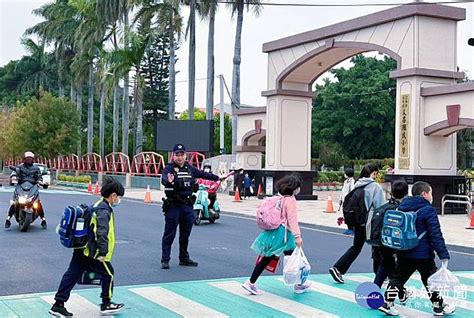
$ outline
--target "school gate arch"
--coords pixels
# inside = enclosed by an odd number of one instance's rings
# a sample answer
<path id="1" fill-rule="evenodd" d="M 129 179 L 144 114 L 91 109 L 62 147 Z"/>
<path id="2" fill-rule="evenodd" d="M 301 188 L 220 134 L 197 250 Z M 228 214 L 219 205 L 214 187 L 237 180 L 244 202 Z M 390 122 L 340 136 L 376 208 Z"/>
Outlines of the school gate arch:
<path id="1" fill-rule="evenodd" d="M 397 175 L 454 176 L 456 172 L 456 130 L 474 126 L 474 83 L 456 84 L 457 80 L 462 79 L 465 74 L 457 71 L 456 56 L 457 22 L 465 19 L 465 9 L 440 5 L 419 3 L 400 6 L 318 29 L 298 34 L 263 44 L 263 52 L 268 53 L 267 88 L 262 95 L 267 97 L 266 118 L 266 149 L 265 170 L 286 171 L 311 171 L 311 126 L 312 84 L 323 73 L 343 60 L 363 52 L 376 51 L 389 55 L 397 61 L 397 69 L 389 75 L 397 80 L 395 150 L 395 170 Z"/>

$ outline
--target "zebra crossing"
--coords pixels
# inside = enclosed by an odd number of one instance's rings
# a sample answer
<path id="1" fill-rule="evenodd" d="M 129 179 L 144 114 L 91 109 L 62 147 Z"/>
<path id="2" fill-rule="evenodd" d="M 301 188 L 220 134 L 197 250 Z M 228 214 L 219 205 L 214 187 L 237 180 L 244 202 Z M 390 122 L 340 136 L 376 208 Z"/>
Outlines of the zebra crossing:
<path id="1" fill-rule="evenodd" d="M 280 275 L 261 276 L 257 284 L 264 293 L 258 296 L 250 295 L 240 286 L 247 278 L 241 278 L 168 283 L 136 286 L 124 286 L 116 287 L 114 293 L 114 301 L 125 303 L 125 308 L 117 317 L 214 317 L 218 318 L 229 317 L 385 317 L 381 312 L 364 308 L 356 304 L 355 291 L 360 283 L 372 281 L 373 274 L 351 274 L 345 275 L 346 284 L 336 284 L 328 274 L 310 275 L 312 286 L 309 292 L 302 294 L 295 294 L 292 288 L 284 285 Z M 0 318 L 33 318 L 50 317 L 48 311 L 54 300 L 54 293 L 33 294 L 4 296 L 0 296 Z M 462 294 L 445 295 L 445 302 L 455 304 L 457 308 L 455 317 L 474 317 L 474 272 L 455 272 L 462 285 Z M 100 288 L 75 290 L 66 305 L 69 311 L 73 312 L 75 317 L 91 318 L 100 316 L 98 307 Z M 432 317 L 432 307 L 427 297 L 414 297 L 404 306 L 397 306 L 402 317 Z M 423 285 L 416 274 L 407 284 L 408 288 L 421 290 Z"/>

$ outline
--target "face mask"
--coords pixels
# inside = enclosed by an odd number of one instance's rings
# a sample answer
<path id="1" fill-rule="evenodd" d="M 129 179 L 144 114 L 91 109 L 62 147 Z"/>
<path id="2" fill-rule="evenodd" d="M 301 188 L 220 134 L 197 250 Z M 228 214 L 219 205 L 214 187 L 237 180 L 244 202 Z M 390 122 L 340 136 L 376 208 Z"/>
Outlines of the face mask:
<path id="1" fill-rule="evenodd" d="M 300 192 L 300 188 L 296 188 L 298 189 L 295 189 L 294 194 L 295 196 L 299 194 Z"/>
<path id="2" fill-rule="evenodd" d="M 121 199 L 119 198 L 117 198 L 117 202 L 114 202 L 112 205 L 112 207 L 116 207 L 117 206 L 121 203 Z"/>

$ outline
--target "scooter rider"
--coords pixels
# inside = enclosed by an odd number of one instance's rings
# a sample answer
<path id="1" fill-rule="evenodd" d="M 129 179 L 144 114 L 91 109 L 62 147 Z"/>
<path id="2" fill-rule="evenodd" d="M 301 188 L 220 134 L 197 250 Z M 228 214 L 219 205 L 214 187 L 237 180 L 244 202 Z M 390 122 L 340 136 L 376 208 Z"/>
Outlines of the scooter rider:
<path id="1" fill-rule="evenodd" d="M 25 182 L 29 182 L 33 184 L 42 184 L 43 181 L 41 172 L 39 168 L 33 164 L 35 156 L 33 152 L 27 150 L 24 155 L 23 163 L 18 166 L 17 172 L 18 184 L 21 184 Z M 5 228 L 10 228 L 11 224 L 11 218 L 17 211 L 18 207 L 12 204 L 9 209 L 7 218 L 5 222 Z M 39 200 L 39 205 L 38 214 L 42 220 L 41 225 L 43 229 L 47 229 L 47 225 L 42 205 Z"/>
<path id="2" fill-rule="evenodd" d="M 220 184 L 220 183 L 214 181 L 203 179 L 198 179 L 197 182 L 200 186 L 201 184 L 207 187 L 208 198 L 210 202 L 209 205 L 209 209 L 210 209 L 214 210 L 214 205 L 216 201 L 217 197 L 217 191 Z M 212 173 L 212 169 L 210 165 L 206 164 L 203 167 L 203 171 L 207 173 Z"/>
<path id="3" fill-rule="evenodd" d="M 165 217 L 165 228 L 162 239 L 162 253 L 161 264 L 163 269 L 169 269 L 169 263 L 172 244 L 176 235 L 176 231 L 178 224 L 180 228 L 179 247 L 179 265 L 196 267 L 199 264 L 190 259 L 188 251 L 188 245 L 193 223 L 196 217 L 193 210 L 192 194 L 195 190 L 196 184 L 195 179 L 199 178 L 217 181 L 221 179 L 216 175 L 202 171 L 190 165 L 186 160 L 185 148 L 183 144 L 176 144 L 173 148 L 173 161 L 164 168 L 161 181 L 165 188 L 166 199 L 163 199 L 163 210 Z"/>

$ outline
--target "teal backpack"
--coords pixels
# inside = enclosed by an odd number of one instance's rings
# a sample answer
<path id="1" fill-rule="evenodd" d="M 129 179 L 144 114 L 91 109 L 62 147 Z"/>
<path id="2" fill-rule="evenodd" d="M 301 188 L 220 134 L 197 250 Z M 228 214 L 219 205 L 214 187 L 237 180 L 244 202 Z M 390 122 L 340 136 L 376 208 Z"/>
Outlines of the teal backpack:
<path id="1" fill-rule="evenodd" d="M 419 240 L 426 234 L 425 230 L 419 237 L 416 232 L 416 225 L 417 212 L 404 212 L 396 210 L 389 210 L 385 212 L 381 237 L 383 247 L 384 246 L 396 250 L 410 250 L 418 246 Z"/>

